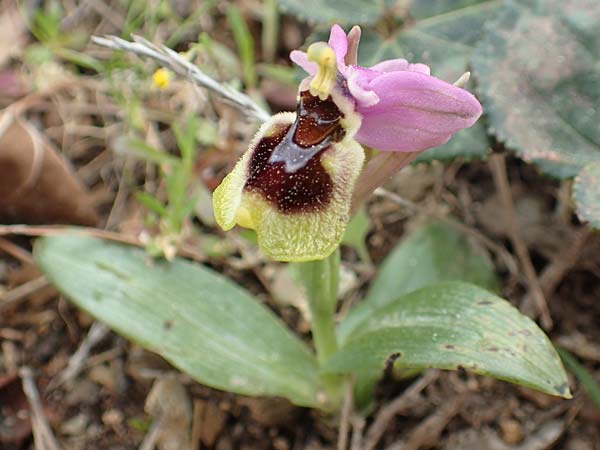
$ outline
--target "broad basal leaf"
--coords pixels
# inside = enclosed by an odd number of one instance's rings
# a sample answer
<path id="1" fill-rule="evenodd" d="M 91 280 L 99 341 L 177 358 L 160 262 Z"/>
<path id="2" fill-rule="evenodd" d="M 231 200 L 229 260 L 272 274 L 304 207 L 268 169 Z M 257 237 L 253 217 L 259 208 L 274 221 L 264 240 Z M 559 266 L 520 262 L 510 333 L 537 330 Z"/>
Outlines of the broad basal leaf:
<path id="1" fill-rule="evenodd" d="M 497 18 L 488 24 L 484 39 L 480 42 L 472 59 L 472 65 L 491 131 L 503 142 L 527 161 L 535 162 L 545 171 L 557 177 L 572 177 L 586 165 L 600 159 L 600 53 L 600 2 L 593 0 L 507 0 Z"/>
<path id="2" fill-rule="evenodd" d="M 341 0 L 333 1 L 311 0 L 279 0 L 279 5 L 282 12 L 294 15 L 301 20 L 313 23 L 324 23 L 361 24 L 371 24 L 377 21 L 384 14 L 385 6 L 393 4 L 393 0 Z"/>
<path id="3" fill-rule="evenodd" d="M 456 229 L 445 223 L 437 222 L 421 228 L 404 239 L 385 259 L 364 301 L 352 309 L 339 327 L 338 335 L 342 341 L 346 340 L 356 327 L 372 314 L 395 300 L 402 295 L 440 281 L 454 280 L 471 282 L 493 290 L 497 285 L 493 264 L 483 249 Z"/>
<path id="4" fill-rule="evenodd" d="M 71 236 L 42 238 L 36 245 L 36 260 L 48 278 L 73 302 L 121 334 L 148 349 L 154 351 L 197 380 L 212 387 L 247 395 L 285 396 L 298 405 L 317 406 L 317 384 L 316 360 L 308 348 L 285 327 L 272 313 L 243 290 L 225 278 L 202 266 L 181 259 L 170 263 L 149 258 L 142 250 L 75 234 Z"/>
<path id="5" fill-rule="evenodd" d="M 361 65 L 370 66 L 382 60 L 402 57 L 412 62 L 421 62 L 430 66 L 433 75 L 449 82 L 455 82 L 468 68 L 468 61 L 475 46 L 482 36 L 484 22 L 495 16 L 500 2 L 493 0 L 466 0 L 462 1 L 448 0 L 415 0 L 410 3 L 408 11 L 409 15 L 415 22 L 409 21 L 390 37 L 385 38 L 371 32 L 364 32 L 361 41 L 359 56 Z M 446 160 L 459 156 L 470 158 L 481 158 L 487 155 L 489 146 L 484 126 L 479 123 L 470 128 L 459 132 L 444 146 L 424 152 L 417 160 L 426 161 L 435 159 Z M 470 84 L 469 90 L 473 90 Z"/>
<path id="6" fill-rule="evenodd" d="M 402 367 L 417 368 L 464 369 L 533 388 L 549 394 L 570 398 L 570 394 L 564 369 L 558 356 L 550 341 L 532 320 L 522 314 L 508 302 L 481 288 L 461 282 L 445 282 L 424 288 L 401 297 L 376 313 L 354 330 L 352 338 L 324 365 L 324 373 L 344 373 L 384 368 L 386 361 L 393 360 Z"/>
<path id="7" fill-rule="evenodd" d="M 573 186 L 573 197 L 575 201 L 578 215 L 581 220 L 589 222 L 592 227 L 596 228 L 600 228 L 600 162 L 588 164 L 577 176 Z"/>

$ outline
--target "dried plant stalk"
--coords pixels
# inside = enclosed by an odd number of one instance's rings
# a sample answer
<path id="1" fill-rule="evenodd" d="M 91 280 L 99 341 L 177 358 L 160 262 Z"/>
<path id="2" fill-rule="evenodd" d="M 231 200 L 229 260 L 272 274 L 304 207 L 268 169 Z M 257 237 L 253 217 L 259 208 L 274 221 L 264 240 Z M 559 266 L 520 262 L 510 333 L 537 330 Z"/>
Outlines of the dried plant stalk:
<path id="1" fill-rule="evenodd" d="M 163 45 L 156 45 L 139 36 L 133 35 L 134 42 L 127 41 L 116 36 L 92 37 L 93 42 L 99 45 L 116 50 L 123 50 L 141 56 L 152 58 L 177 74 L 187 78 L 199 86 L 209 89 L 240 110 L 248 116 L 260 122 L 264 122 L 270 118 L 270 114 L 247 95 L 233 89 L 215 80 L 206 74 L 198 67 L 173 50 Z"/>

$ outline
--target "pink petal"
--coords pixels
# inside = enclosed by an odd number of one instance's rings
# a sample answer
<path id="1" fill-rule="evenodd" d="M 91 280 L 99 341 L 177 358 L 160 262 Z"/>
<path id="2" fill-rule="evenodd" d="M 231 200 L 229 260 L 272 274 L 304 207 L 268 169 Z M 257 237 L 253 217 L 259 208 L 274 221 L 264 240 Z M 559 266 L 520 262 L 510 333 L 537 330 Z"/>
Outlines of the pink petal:
<path id="1" fill-rule="evenodd" d="M 329 46 L 333 49 L 335 53 L 337 58 L 338 70 L 343 73 L 345 68 L 345 61 L 344 59 L 348 50 L 348 40 L 346 34 L 342 28 L 338 24 L 334 24 L 331 28 L 329 41 L 328 42 Z"/>
<path id="2" fill-rule="evenodd" d="M 409 64 L 408 70 L 414 72 L 422 73 L 426 75 L 430 75 L 430 70 L 429 66 L 426 65 L 421 63 L 416 63 L 414 64 Z"/>
<path id="3" fill-rule="evenodd" d="M 415 64 L 409 64 L 406 59 L 393 59 L 389 60 L 385 60 L 369 68 L 375 70 L 382 72 L 405 71 L 410 71 L 422 73 L 429 75 L 430 73 L 430 69 L 427 65 L 419 63 Z"/>
<path id="4" fill-rule="evenodd" d="M 404 71 L 408 70 L 409 64 L 406 59 L 393 59 L 389 60 L 385 60 L 369 68 L 375 70 L 382 72 Z"/>
<path id="5" fill-rule="evenodd" d="M 459 130 L 472 126 L 482 113 L 481 105 L 473 95 L 466 91 L 436 78 L 416 71 L 398 71 L 383 74 L 371 80 L 364 88 L 373 90 L 381 99 L 375 106 L 365 107 L 358 103 L 358 111 L 363 117 L 361 127 L 356 137 L 361 143 L 380 150 L 389 151 L 418 151 L 444 144 Z"/>
<path id="6" fill-rule="evenodd" d="M 382 75 L 382 73 L 378 71 L 357 66 L 348 66 L 345 73 L 349 91 L 359 105 L 366 107 L 373 106 L 379 102 L 379 97 L 369 86 L 370 82 L 377 77 Z"/>
<path id="7" fill-rule="evenodd" d="M 290 59 L 299 66 L 312 76 L 316 74 L 318 67 L 317 63 L 308 60 L 306 53 L 298 50 L 293 50 L 290 54 Z"/>

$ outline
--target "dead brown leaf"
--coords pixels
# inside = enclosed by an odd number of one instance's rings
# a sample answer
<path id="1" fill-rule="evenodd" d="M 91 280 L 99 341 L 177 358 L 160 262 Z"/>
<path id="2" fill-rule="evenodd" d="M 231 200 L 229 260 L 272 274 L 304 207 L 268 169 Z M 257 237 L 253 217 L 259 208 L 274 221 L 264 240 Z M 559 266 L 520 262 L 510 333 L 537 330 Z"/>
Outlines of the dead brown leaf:
<path id="1" fill-rule="evenodd" d="M 77 178 L 68 163 L 60 157 L 49 141 L 31 125 L 22 119 L 13 117 L 8 112 L 0 117 L 0 223 L 16 223 L 39 224 L 62 223 L 86 225 L 94 225 L 99 218 L 91 205 L 90 196 Z"/>

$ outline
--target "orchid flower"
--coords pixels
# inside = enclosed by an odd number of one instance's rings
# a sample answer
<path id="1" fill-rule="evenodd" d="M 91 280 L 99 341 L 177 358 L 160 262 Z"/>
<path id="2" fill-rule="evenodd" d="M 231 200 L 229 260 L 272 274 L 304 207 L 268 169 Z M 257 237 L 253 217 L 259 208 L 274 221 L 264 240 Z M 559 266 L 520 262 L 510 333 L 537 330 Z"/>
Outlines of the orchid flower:
<path id="1" fill-rule="evenodd" d="M 302 261 L 326 258 L 339 244 L 350 216 L 352 193 L 365 158 L 361 144 L 381 151 L 402 152 L 416 152 L 444 144 L 458 131 L 473 125 L 481 114 L 481 105 L 473 95 L 463 89 L 431 76 L 429 67 L 423 64 L 410 64 L 404 59 L 386 60 L 368 68 L 357 66 L 356 59 L 360 29 L 356 26 L 347 37 L 340 25 L 333 25 L 328 43 L 318 42 L 311 45 L 306 52 L 292 51 L 290 58 L 310 75 L 300 83 L 297 112 L 276 114 L 261 127 L 244 155 L 214 193 L 213 202 L 217 222 L 226 231 L 238 225 L 256 230 L 260 247 L 269 257 L 284 261 Z"/>

